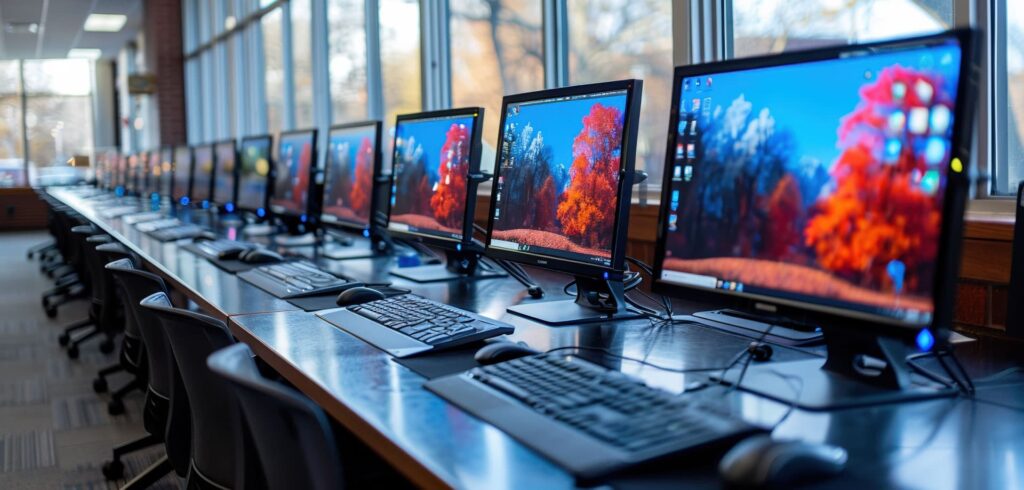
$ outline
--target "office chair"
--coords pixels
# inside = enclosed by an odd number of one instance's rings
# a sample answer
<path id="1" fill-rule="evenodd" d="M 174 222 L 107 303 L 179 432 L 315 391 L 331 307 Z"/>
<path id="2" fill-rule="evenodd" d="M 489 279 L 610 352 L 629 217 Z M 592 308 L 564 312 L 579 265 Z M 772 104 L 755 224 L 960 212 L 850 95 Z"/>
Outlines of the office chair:
<path id="1" fill-rule="evenodd" d="M 93 227 L 85 223 L 84 219 L 73 215 L 69 212 L 60 212 L 57 217 L 58 222 L 54 231 L 61 252 L 49 262 L 41 262 L 40 272 L 52 277 L 56 274 L 55 287 L 43 293 L 42 305 L 48 318 L 56 317 L 58 307 L 74 300 L 88 297 L 90 285 L 81 255 L 82 241 L 86 237 L 99 231 Z"/>
<path id="2" fill-rule="evenodd" d="M 156 482 L 172 471 L 183 477 L 187 475 L 190 458 L 190 417 L 186 392 L 181 384 L 178 368 L 162 323 L 150 310 L 142 307 L 141 302 L 148 297 L 161 294 L 166 298 L 167 286 L 158 275 L 135 268 L 130 260 L 124 259 L 109 263 L 106 267 L 120 284 L 127 304 L 136 319 L 148 366 L 148 373 L 143 422 L 148 435 L 114 448 L 112 460 L 104 464 L 102 470 L 108 481 L 122 478 L 124 467 L 121 458 L 128 453 L 163 443 L 167 454 L 134 478 L 130 486 L 136 488 L 144 488 Z"/>
<path id="3" fill-rule="evenodd" d="M 252 439 L 255 444 L 269 489 L 273 490 L 294 488 L 315 489 L 335 489 L 343 486 L 340 454 L 329 422 L 322 410 L 310 400 L 292 389 L 266 379 L 260 374 L 249 346 L 237 342 L 214 353 L 206 360 L 210 370 L 227 381 L 238 398 Z"/>
<path id="4" fill-rule="evenodd" d="M 68 358 L 77 359 L 79 355 L 79 348 L 83 343 L 100 334 L 104 334 L 105 338 L 100 345 L 100 352 L 109 353 L 113 351 L 114 345 L 113 339 L 115 335 L 123 326 L 123 314 L 112 278 L 109 272 L 102 268 L 105 264 L 101 252 L 97 251 L 96 247 L 104 243 L 110 243 L 113 239 L 107 234 L 98 234 L 87 237 L 83 249 L 84 261 L 87 267 L 92 287 L 91 306 L 87 326 L 92 326 L 85 333 L 72 340 L 69 334 L 66 342 Z M 76 325 L 76 330 L 86 327 Z M 59 341 L 64 340 L 62 336 Z"/>
<path id="5" fill-rule="evenodd" d="M 108 391 L 106 376 L 119 372 L 126 372 L 132 375 L 132 379 L 127 384 L 111 393 L 111 399 L 108 403 L 108 414 L 118 415 L 124 412 L 123 397 L 135 390 L 146 391 L 147 362 L 139 332 L 138 322 L 134 312 L 137 308 L 125 307 L 120 299 L 129 297 L 121 284 L 105 265 L 105 274 L 110 274 L 114 281 L 116 296 L 124 314 L 124 335 L 121 342 L 121 349 L 117 363 L 99 370 L 93 382 L 94 391 L 101 393 Z M 105 243 L 95 248 L 106 265 L 122 259 L 128 259 L 133 265 L 139 261 L 130 250 L 118 243 Z"/>
<path id="6" fill-rule="evenodd" d="M 241 411 L 229 385 L 221 378 L 212 374 L 205 361 L 213 352 L 235 343 L 224 323 L 203 314 L 173 307 L 165 294 L 157 293 L 142 301 L 142 306 L 155 314 L 164 326 L 189 402 L 192 430 L 192 457 L 187 479 L 187 488 L 251 488 L 263 481 L 258 466 L 258 457 L 253 452 L 252 445 L 241 442 L 246 435 Z"/>
<path id="7" fill-rule="evenodd" d="M 58 338 L 59 345 L 65 347 L 69 345 L 72 333 L 94 326 L 96 321 L 98 304 L 100 300 L 97 296 L 96 280 L 92 277 L 92 273 L 86 255 L 86 251 L 89 246 L 85 241 L 91 236 L 99 234 L 98 229 L 90 225 L 78 225 L 70 229 L 70 236 L 72 251 L 71 263 L 79 270 L 78 276 L 87 283 L 91 302 L 87 318 L 64 327 L 62 333 Z"/>

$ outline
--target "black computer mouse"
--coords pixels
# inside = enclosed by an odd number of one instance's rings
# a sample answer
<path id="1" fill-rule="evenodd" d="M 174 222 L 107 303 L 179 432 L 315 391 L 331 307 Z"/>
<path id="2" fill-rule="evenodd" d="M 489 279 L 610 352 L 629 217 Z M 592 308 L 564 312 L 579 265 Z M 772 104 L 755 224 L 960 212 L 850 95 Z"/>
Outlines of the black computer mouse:
<path id="1" fill-rule="evenodd" d="M 758 435 L 740 442 L 723 457 L 719 465 L 720 476 L 729 486 L 737 487 L 779 488 L 802 482 L 808 482 L 834 476 L 842 472 L 848 459 L 847 451 L 840 447 L 794 440 L 786 441 L 773 441 L 769 435 Z"/>
<path id="2" fill-rule="evenodd" d="M 252 264 L 260 264 L 280 262 L 284 260 L 283 256 L 271 250 L 264 248 L 254 248 L 240 254 L 238 258 L 241 262 Z"/>
<path id="3" fill-rule="evenodd" d="M 347 289 L 340 293 L 336 300 L 336 305 L 344 307 L 357 305 L 373 301 L 385 299 L 385 295 L 378 290 L 366 287 L 355 287 Z"/>
<path id="4" fill-rule="evenodd" d="M 475 353 L 474 358 L 477 362 L 483 365 L 487 365 L 494 364 L 522 357 L 539 354 L 539 351 L 532 349 L 524 344 L 505 341 L 495 341 L 481 348 Z"/>

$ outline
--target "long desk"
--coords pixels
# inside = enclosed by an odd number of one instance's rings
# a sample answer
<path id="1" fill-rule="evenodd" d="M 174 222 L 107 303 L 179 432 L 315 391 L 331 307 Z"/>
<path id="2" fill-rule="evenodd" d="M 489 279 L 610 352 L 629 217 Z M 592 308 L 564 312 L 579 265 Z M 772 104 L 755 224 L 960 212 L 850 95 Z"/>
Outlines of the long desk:
<path id="1" fill-rule="evenodd" d="M 507 434 L 471 416 L 423 388 L 424 378 L 366 343 L 239 280 L 170 243 L 159 244 L 113 220 L 104 221 L 70 191 L 53 189 L 50 194 L 83 214 L 141 256 L 148 265 L 208 311 L 227 319 L 236 338 L 250 345 L 260 357 L 340 423 L 384 457 L 415 484 L 425 487 L 482 488 L 575 488 L 572 477 Z M 848 470 L 839 478 L 822 482 L 811 488 L 1024 488 L 1024 389 L 1020 374 L 1012 373 L 980 386 L 975 399 L 960 397 L 829 412 L 793 411 L 774 431 L 775 438 L 797 438 L 840 445 L 850 451 Z M 454 282 L 440 285 L 413 284 L 391 278 L 398 287 L 517 325 L 513 338 L 540 350 L 573 345 L 596 347 L 663 366 L 686 369 L 720 366 L 750 342 L 746 338 L 692 324 L 656 326 L 645 320 L 572 327 L 547 327 L 505 313 L 506 306 L 529 300 L 520 285 L 511 279 Z M 607 482 L 617 488 L 719 488 L 715 456 L 696 454 L 613 478 Z M 984 338 L 957 349 L 969 372 L 978 380 L 1021 363 L 1020 345 Z M 771 426 L 781 419 L 791 407 L 739 391 L 710 387 L 695 395 L 723 398 L 743 418 Z M 629 361 L 604 360 L 603 364 L 643 378 L 650 384 L 676 392 L 703 375 L 670 373 Z M 391 264 L 387 258 L 333 262 L 321 261 L 321 265 L 365 281 L 385 279 Z M 560 297 L 566 276 L 530 269 L 550 299 Z M 800 350 L 778 347 L 772 362 L 810 358 L 824 354 L 820 349 Z M 690 312 L 701 306 L 677 301 L 676 309 Z"/>

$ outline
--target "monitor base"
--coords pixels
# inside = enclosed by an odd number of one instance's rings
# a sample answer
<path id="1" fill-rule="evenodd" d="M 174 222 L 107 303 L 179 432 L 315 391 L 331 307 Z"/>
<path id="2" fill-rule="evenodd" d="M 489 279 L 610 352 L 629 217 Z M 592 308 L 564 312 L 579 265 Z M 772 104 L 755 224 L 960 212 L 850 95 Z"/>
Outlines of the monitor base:
<path id="1" fill-rule="evenodd" d="M 365 246 L 355 245 L 344 245 L 330 244 L 324 246 L 320 252 L 320 256 L 330 259 L 335 260 L 363 259 L 376 257 L 378 255 L 371 249 Z"/>
<path id="2" fill-rule="evenodd" d="M 259 224 L 246 224 L 241 228 L 243 235 L 252 237 L 259 236 L 267 236 L 274 233 L 274 228 L 268 224 L 264 223 Z"/>
<path id="3" fill-rule="evenodd" d="M 275 245 L 283 247 L 296 247 L 311 246 L 317 244 L 317 236 L 313 233 L 306 233 L 299 235 L 294 235 L 280 234 L 273 237 L 272 241 Z"/>
<path id="4" fill-rule="evenodd" d="M 790 328 L 782 325 L 769 316 L 759 318 L 733 310 L 723 309 L 693 313 L 689 320 L 698 322 L 703 325 L 727 331 L 756 339 L 769 332 L 765 340 L 793 346 L 803 346 L 817 344 L 823 342 L 823 334 L 819 331 Z"/>
<path id="5" fill-rule="evenodd" d="M 466 278 L 474 280 L 507 277 L 505 272 L 495 268 L 489 264 L 480 260 L 480 253 L 469 251 L 460 251 L 446 250 L 446 264 L 440 265 L 423 265 L 412 267 L 398 268 L 388 272 L 392 275 L 415 282 L 422 283 L 450 281 Z"/>
<path id="6" fill-rule="evenodd" d="M 608 322 L 641 318 L 643 314 L 628 308 L 620 311 L 608 312 L 580 305 L 574 300 L 560 300 L 521 304 L 507 308 L 507 312 L 551 326 L 561 326 Z"/>
<path id="7" fill-rule="evenodd" d="M 917 377 L 909 384 L 900 390 L 871 384 L 823 369 L 825 362 L 819 359 L 812 360 L 759 364 L 751 364 L 738 387 L 742 390 L 787 404 L 792 404 L 802 409 L 813 411 L 832 410 L 929 399 L 955 395 L 956 390 Z M 728 371 L 724 377 L 717 375 L 712 376 L 713 380 L 731 385 L 735 384 L 741 370 L 737 367 Z"/>

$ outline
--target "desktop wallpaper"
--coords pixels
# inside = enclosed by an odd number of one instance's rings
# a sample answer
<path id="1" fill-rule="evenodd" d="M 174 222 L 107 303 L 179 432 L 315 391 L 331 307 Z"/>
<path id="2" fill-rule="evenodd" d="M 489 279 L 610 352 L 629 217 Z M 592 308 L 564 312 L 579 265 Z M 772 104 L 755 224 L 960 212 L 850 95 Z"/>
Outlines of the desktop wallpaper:
<path id="1" fill-rule="evenodd" d="M 205 145 L 193 148 L 194 167 L 192 181 L 191 200 L 198 204 L 204 201 L 209 201 L 212 183 L 214 166 L 213 147 Z"/>
<path id="2" fill-rule="evenodd" d="M 447 118 L 410 121 L 402 121 L 395 130 L 394 186 L 390 216 L 390 222 L 409 226 L 413 230 L 439 232 L 453 238 L 461 237 L 467 197 L 467 179 L 469 171 L 474 119 L 471 115 Z"/>
<path id="3" fill-rule="evenodd" d="M 179 199 L 188 195 L 192 170 L 192 161 L 190 149 L 187 147 L 177 147 L 174 151 L 174 170 L 173 174 L 174 184 L 174 198 Z"/>
<path id="4" fill-rule="evenodd" d="M 960 49 L 952 44 L 818 62 L 716 74 L 683 80 L 670 195 L 665 269 L 714 278 L 715 288 L 809 297 L 812 301 L 851 306 L 918 320 L 929 318 L 951 143 L 953 115 L 960 64 Z"/>
<path id="5" fill-rule="evenodd" d="M 376 125 L 371 126 L 334 130 L 330 135 L 325 179 L 323 212 L 344 221 L 364 224 L 369 223 L 373 190 L 373 178 L 375 153 Z"/>
<path id="6" fill-rule="evenodd" d="M 264 206 L 264 196 L 266 192 L 267 180 L 270 170 L 270 138 L 265 138 L 243 140 L 240 149 L 240 166 L 237 204 L 240 208 L 250 210 L 258 210 Z"/>
<path id="7" fill-rule="evenodd" d="M 214 180 L 214 190 L 213 201 L 219 204 L 226 204 L 234 200 L 233 196 L 235 175 L 234 171 L 236 155 L 234 141 L 227 143 L 219 143 L 215 145 L 216 161 L 216 176 Z"/>
<path id="8" fill-rule="evenodd" d="M 520 249 L 544 249 L 610 259 L 617 203 L 623 126 L 625 116 L 626 92 L 551 102 L 508 105 L 503 138 L 492 239 L 517 243 Z"/>
<path id="9" fill-rule="evenodd" d="M 284 135 L 280 141 L 278 158 L 276 162 L 276 171 L 273 194 L 271 202 L 275 205 L 280 206 L 291 212 L 301 214 L 307 211 L 308 188 L 310 183 L 310 166 L 313 159 L 311 133 L 292 135 Z"/>

